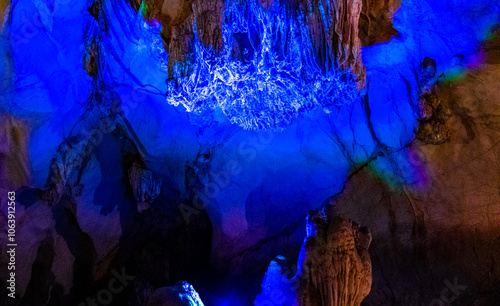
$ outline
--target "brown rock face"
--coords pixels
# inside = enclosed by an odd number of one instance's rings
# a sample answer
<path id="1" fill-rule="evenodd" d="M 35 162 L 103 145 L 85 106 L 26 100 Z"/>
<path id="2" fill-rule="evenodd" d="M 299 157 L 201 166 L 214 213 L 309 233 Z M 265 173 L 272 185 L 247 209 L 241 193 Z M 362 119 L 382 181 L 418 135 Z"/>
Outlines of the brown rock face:
<path id="1" fill-rule="evenodd" d="M 362 63 L 361 52 L 361 42 L 358 35 L 358 25 L 362 8 L 362 0 L 323 1 L 315 1 L 303 0 L 299 3 L 306 20 L 318 60 L 323 63 L 332 59 L 332 64 L 338 67 L 342 70 L 347 69 L 351 69 L 355 74 L 359 89 L 365 85 L 365 68 Z M 332 51 L 329 52 L 326 46 Z"/>
<path id="2" fill-rule="evenodd" d="M 393 17 L 395 13 L 401 5 L 401 0 L 363 0 L 363 6 L 359 21 L 359 37 L 363 47 L 374 45 L 380 43 L 389 41 L 391 37 L 399 35 L 398 31 L 393 28 Z"/>
<path id="3" fill-rule="evenodd" d="M 211 45 L 217 53 L 221 50 L 223 45 L 222 36 L 222 30 L 223 14 L 224 4 L 223 0 L 213 0 L 209 1 L 205 0 L 206 1 L 195 1 L 193 4 L 194 16 L 195 14 L 198 36 L 205 45 Z"/>
<path id="4" fill-rule="evenodd" d="M 99 57 L 99 53 L 97 49 L 98 48 L 97 44 L 95 40 L 93 40 L 87 52 L 85 53 L 84 58 L 84 69 L 87 71 L 88 75 L 93 77 L 97 76 L 98 70 Z"/>
<path id="5" fill-rule="evenodd" d="M 341 212 L 368 226 L 373 234 L 373 243 L 370 249 L 373 267 L 373 287 L 363 305 L 499 305 L 500 263 L 500 110 L 499 104 L 500 68 L 498 58 L 499 42 L 498 38 L 485 43 L 482 51 L 485 59 L 483 65 L 466 73 L 458 80 L 440 82 L 431 94 L 421 97 L 431 104 L 427 117 L 432 119 L 439 107 L 449 110 L 446 126 L 451 136 L 447 142 L 435 142 L 441 138 L 425 137 L 414 142 L 404 153 L 421 172 L 421 178 L 416 178 L 413 186 L 388 186 L 383 176 L 370 170 L 370 166 L 363 168 L 349 181 L 345 190 L 334 202 Z M 393 166 L 400 166 L 395 156 L 388 155 Z M 431 130 L 430 137 L 440 131 Z"/>
<path id="6" fill-rule="evenodd" d="M 361 52 L 361 42 L 359 38 L 358 27 L 362 6 L 362 2 L 358 0 L 345 0 L 341 1 L 330 1 L 332 7 L 332 11 L 336 13 L 330 26 L 328 38 L 331 39 L 333 53 L 339 68 L 343 70 L 349 68 L 355 73 L 359 88 L 364 86 L 366 70 L 362 63 Z"/>
<path id="7" fill-rule="evenodd" d="M 421 96 L 420 105 L 421 119 L 416 136 L 419 140 L 427 144 L 441 144 L 449 141 L 451 134 L 448 126 L 448 122 L 451 115 L 451 111 L 439 98 L 434 90 L 425 93 Z"/>
<path id="8" fill-rule="evenodd" d="M 136 0 L 130 0 L 132 7 L 137 11 L 142 10 L 143 17 L 149 22 L 156 20 L 162 24 L 162 30 L 161 34 L 165 48 L 168 53 L 168 58 L 169 76 L 173 76 L 173 67 L 176 62 L 186 60 L 191 47 L 192 42 L 194 38 L 193 26 L 196 16 L 193 12 L 193 4 L 195 0 L 184 1 L 180 0 L 148 0 L 144 1 Z M 209 16 L 211 14 L 205 14 L 199 6 L 197 12 L 205 16 Z M 206 17 L 202 17 L 199 22 L 205 22 Z M 207 1 L 209 8 L 211 1 Z"/>
<path id="9" fill-rule="evenodd" d="M 371 235 L 366 228 L 360 228 L 358 224 L 344 217 L 336 216 L 322 216 L 318 211 L 314 211 L 308 215 L 308 237 L 302 249 L 299 261 L 299 270 L 295 278 L 298 283 L 296 293 L 298 304 L 302 306 L 330 305 L 347 306 L 360 304 L 370 291 L 372 281 L 371 262 L 368 250 L 371 240 Z"/>
<path id="10" fill-rule="evenodd" d="M 25 123 L 11 116 L 6 115 L 1 117 L 0 118 L 0 172 L 2 175 L 0 178 L 0 185 L 11 190 L 15 190 L 28 182 L 29 178 L 29 167 L 28 144 L 28 129 Z"/>
<path id="11" fill-rule="evenodd" d="M 10 0 L 4 0 L 0 1 L 0 31 L 4 30 L 3 29 L 4 24 L 8 17 L 8 9 L 10 5 Z"/>

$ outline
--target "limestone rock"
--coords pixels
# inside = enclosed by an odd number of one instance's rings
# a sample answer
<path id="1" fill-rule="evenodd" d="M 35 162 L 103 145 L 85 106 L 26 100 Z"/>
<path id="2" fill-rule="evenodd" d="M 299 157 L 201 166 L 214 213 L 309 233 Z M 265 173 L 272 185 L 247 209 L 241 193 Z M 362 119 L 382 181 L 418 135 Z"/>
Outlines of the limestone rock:
<path id="1" fill-rule="evenodd" d="M 358 32 L 360 18 L 363 7 L 362 0 L 336 1 L 329 1 L 323 2 L 315 0 L 291 1 L 289 6 L 292 10 L 296 10 L 304 15 L 313 41 L 318 64 L 323 65 L 327 62 L 327 68 L 334 66 L 342 70 L 351 69 L 356 75 L 358 88 L 364 87 L 365 81 L 365 69 L 362 62 L 361 53 L 361 41 Z M 220 0 L 213 1 L 203 0 L 193 0 L 184 2 L 159 0 L 149 0 L 144 2 L 145 19 L 150 21 L 154 19 L 159 20 L 163 25 L 162 36 L 169 55 L 168 63 L 169 69 L 169 76 L 173 77 L 173 65 L 179 61 L 186 61 L 193 48 L 192 44 L 194 39 L 193 26 L 196 22 L 199 37 L 205 46 L 211 46 L 217 52 L 221 51 L 223 43 L 221 30 L 224 14 L 224 2 Z M 273 1 L 259 1 L 263 7 L 269 8 Z M 130 0 L 135 8 L 139 11 L 140 3 L 135 0 Z M 392 18 L 387 11 L 386 18 Z M 328 50 L 324 47 L 328 45 Z"/>
<path id="2" fill-rule="evenodd" d="M 363 88 L 365 84 L 365 68 L 362 61 L 361 52 L 361 41 L 359 37 L 359 23 L 360 17 L 363 7 L 363 2 L 359 0 L 333 1 L 319 1 L 305 0 L 300 2 L 303 13 L 307 21 L 313 42 L 319 61 L 328 61 L 331 57 L 333 66 L 334 65 L 342 70 L 349 69 L 356 75 L 356 80 L 359 88 Z M 325 53 L 324 45 L 328 45 L 331 54 Z"/>
<path id="3" fill-rule="evenodd" d="M 395 13 L 399 8 L 401 4 L 401 0 L 364 0 L 359 22 L 359 37 L 363 47 L 370 46 L 375 44 L 389 41 L 391 37 L 396 36 L 399 34 L 397 30 L 393 28 L 393 17 Z"/>
<path id="4" fill-rule="evenodd" d="M 184 281 L 178 281 L 174 286 L 168 287 L 164 287 L 156 289 L 153 293 L 146 306 L 202 306 L 204 305 L 195 289 L 194 289 L 192 285 Z"/>
<path id="5" fill-rule="evenodd" d="M 289 305 L 297 305 L 296 297 L 293 290 L 294 288 L 291 283 L 291 280 L 297 270 L 289 266 L 284 256 L 279 255 L 273 260 L 271 262 L 265 274 L 264 279 L 261 285 L 262 289 L 261 293 L 256 297 L 255 304 L 256 306 L 273 305 L 280 305 L 284 306 Z"/>
<path id="6" fill-rule="evenodd" d="M 47 182 L 48 188 L 44 194 L 44 200 L 51 206 L 57 205 L 63 195 L 67 195 L 70 197 L 74 197 L 79 195 L 83 187 L 80 183 L 82 172 L 90 158 L 90 155 L 92 151 L 92 146 L 88 138 L 82 135 L 73 137 L 61 145 L 60 145 L 56 154 L 51 163 L 49 177 Z"/>
<path id="7" fill-rule="evenodd" d="M 134 163 L 128 172 L 129 176 L 129 181 L 133 189 L 134 195 L 138 202 L 137 211 L 141 212 L 149 208 L 150 203 L 160 194 L 160 189 L 162 181 L 161 179 L 153 179 L 153 175 L 151 171 L 142 168 L 136 163 Z"/>
<path id="8" fill-rule="evenodd" d="M 28 151 L 28 137 L 29 129 L 26 123 L 10 115 L 4 115 L 0 117 L 0 186 L 2 186 L 6 189 L 15 190 L 24 185 L 28 184 L 30 177 L 29 169 L 30 165 Z"/>
<path id="9" fill-rule="evenodd" d="M 372 275 L 371 260 L 368 251 L 372 237 L 367 228 L 361 227 L 356 223 L 344 217 L 336 216 L 323 216 L 317 211 L 312 211 L 308 216 L 308 225 L 311 229 L 302 248 L 298 264 L 298 272 L 294 279 L 296 283 L 296 293 L 298 305 L 304 306 L 325 305 L 352 306 L 359 305 L 370 291 L 372 283 Z"/>
<path id="10" fill-rule="evenodd" d="M 223 40 L 222 39 L 222 29 L 224 2 L 223 0 L 198 0 L 193 3 L 193 12 L 195 16 L 196 25 L 198 31 L 198 35 L 203 43 L 208 46 L 212 46 L 217 53 L 222 49 Z"/>
<path id="11" fill-rule="evenodd" d="M 37 201 L 29 207 L 19 206 L 19 193 L 17 193 L 16 218 L 16 237 L 17 242 L 16 253 L 16 292 L 19 298 L 24 296 L 26 304 L 46 305 L 51 295 L 57 293 L 63 295 L 69 294 L 72 287 L 74 274 L 73 267 L 75 257 L 71 252 L 69 245 L 56 229 L 56 221 L 50 208 L 42 201 Z M 0 220 L 1 224 L 7 224 L 7 197 L 2 196 L 2 208 L 0 212 Z M 4 263 L 8 262 L 6 246 L 1 246 L 1 251 L 0 261 Z M 7 266 L 3 265 L 0 269 L 1 275 L 8 275 Z M 1 231 L 0 238 L 4 241 L 8 241 L 7 232 Z M 1 193 L 6 195 L 8 191 L 0 189 Z"/>
<path id="12" fill-rule="evenodd" d="M 439 98 L 435 92 L 435 89 L 422 94 L 419 105 L 420 114 L 421 118 L 417 132 L 416 138 L 427 144 L 436 144 L 434 145 L 442 144 L 450 140 L 451 134 L 448 122 L 450 119 L 452 112 Z"/>
<path id="13" fill-rule="evenodd" d="M 4 27 L 4 25 L 8 17 L 8 15 L 10 4 L 10 0 L 7 0 L 0 2 L 0 32 L 2 32 Z"/>
<path id="14" fill-rule="evenodd" d="M 403 151 L 388 157 L 394 162 L 373 162 L 353 176 L 346 188 L 333 202 L 342 214 L 348 215 L 369 227 L 373 235 L 373 244 L 370 250 L 373 268 L 373 287 L 363 304 L 368 306 L 389 305 L 416 305 L 445 304 L 442 293 L 456 305 L 497 305 L 500 299 L 497 288 L 500 280 L 500 246 L 499 242 L 500 232 L 500 195 L 499 191 L 500 173 L 499 163 L 500 115 L 498 86 L 500 78 L 500 68 L 498 60 L 499 41 L 498 36 L 487 41 L 480 52 L 488 51 L 479 56 L 486 60 L 481 66 L 463 74 L 459 79 L 442 81 L 422 97 L 429 108 L 421 112 L 424 119 L 446 118 L 445 126 L 451 138 L 437 146 L 432 137 L 420 139 Z M 405 170 L 402 179 L 410 181 L 409 185 L 387 184 L 384 168 L 397 166 Z M 459 290 L 452 293 L 447 290 L 448 284 L 455 284 Z M 409 157 L 410 165 L 402 163 L 403 156 Z M 438 131 L 431 129 L 428 135 L 433 136 Z M 375 167 L 382 170 L 372 172 Z"/>
<path id="15" fill-rule="evenodd" d="M 271 262 L 262 284 L 262 291 L 256 300 L 255 305 L 274 305 L 313 306 L 317 305 L 348 306 L 359 306 L 363 300 L 370 292 L 372 281 L 371 259 L 368 250 L 372 237 L 370 233 L 366 227 L 361 227 L 356 223 L 347 218 L 333 214 L 328 216 L 317 210 L 313 210 L 308 213 L 306 229 L 307 235 L 301 250 L 297 266 L 297 272 L 292 280 L 291 268 L 287 267 L 284 257 L 279 256 Z"/>
<path id="16" fill-rule="evenodd" d="M 498 23 L 499 1 L 419 0 L 402 1 L 397 14 L 398 1 L 363 1 L 358 28 L 368 34 L 355 33 L 360 1 L 298 1 L 312 35 L 319 64 L 336 61 L 355 70 L 359 62 L 359 45 L 371 45 L 363 50 L 363 65 L 367 67 L 367 95 L 352 105 L 326 113 L 307 113 L 279 133 L 260 133 L 242 130 L 222 119 L 209 128 L 200 128 L 183 110 L 165 103 L 167 72 L 176 61 L 190 61 L 194 22 L 204 24 L 198 33 L 205 45 L 217 45 L 221 1 L 134 0 L 136 12 L 123 1 L 40 1 L 17 0 L 0 37 L 0 110 L 16 117 L 5 126 L 17 126 L 18 119 L 27 121 L 30 129 L 21 129 L 26 139 L 29 155 L 10 132 L 0 139 L 2 177 L 18 172 L 14 186 L 29 185 L 32 195 L 23 195 L 19 209 L 36 210 L 19 229 L 24 240 L 20 287 L 26 288 L 20 304 L 32 305 L 38 295 L 44 303 L 50 293 L 53 305 L 69 302 L 77 305 L 107 280 L 102 278 L 112 269 L 127 267 L 156 285 L 184 278 L 190 267 L 199 275 L 208 267 L 229 276 L 220 282 L 209 278 L 214 287 L 237 278 L 243 301 L 254 299 L 268 263 L 278 253 L 290 259 L 297 255 L 304 237 L 303 223 L 308 210 L 320 207 L 333 195 L 341 212 L 369 227 L 372 233 L 373 289 L 363 303 L 367 305 L 427 305 L 437 299 L 449 281 L 468 287 L 455 299 L 458 305 L 498 305 L 499 267 L 498 194 L 498 83 L 499 43 L 491 39 L 478 49 L 494 23 Z M 162 205 L 152 205 L 150 210 L 138 215 L 136 206 L 143 194 L 135 198 L 126 173 L 137 159 L 165 182 L 157 199 Z M 99 125 L 100 116 L 86 113 L 90 103 L 104 113 L 115 99 L 124 107 L 118 123 L 124 130 L 108 132 L 90 156 L 80 154 L 86 145 L 71 138 Z M 312 239 L 301 263 L 326 247 L 322 246 L 323 217 L 316 216 L 308 231 Z M 265 285 L 277 279 L 282 287 L 290 277 L 279 258 L 270 267 Z M 440 83 L 425 103 L 419 103 L 423 89 L 439 77 Z M 50 171 L 48 202 L 58 204 L 51 208 L 39 200 Z M 300 289 L 307 295 L 324 289 L 312 279 Z M 180 204 L 190 205 L 190 224 L 186 223 L 178 209 Z M 414 138 L 420 122 L 431 120 L 440 124 L 422 124 L 423 137 Z M 126 305 L 126 293 L 114 296 L 118 305 Z M 381 12 L 382 30 L 376 31 L 377 12 Z M 259 1 L 268 10 L 273 1 Z M 153 182 L 145 190 L 154 195 Z M 396 35 L 391 26 L 393 20 L 400 35 Z M 91 49 L 93 36 L 98 45 Z"/>

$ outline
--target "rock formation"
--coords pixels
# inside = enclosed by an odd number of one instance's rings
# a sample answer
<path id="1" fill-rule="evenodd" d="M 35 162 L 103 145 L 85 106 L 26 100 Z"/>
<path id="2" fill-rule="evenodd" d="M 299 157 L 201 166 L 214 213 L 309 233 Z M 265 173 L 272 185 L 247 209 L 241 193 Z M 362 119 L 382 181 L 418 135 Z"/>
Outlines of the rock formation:
<path id="1" fill-rule="evenodd" d="M 51 206 L 57 205 L 63 195 L 67 195 L 70 197 L 74 197 L 80 195 L 82 187 L 80 184 L 81 176 L 84 169 L 90 158 L 90 155 L 92 151 L 92 146 L 87 137 L 82 136 L 78 136 L 69 139 L 68 141 L 60 145 L 50 167 L 50 172 L 47 184 L 48 188 L 44 195 L 44 200 Z"/>
<path id="2" fill-rule="evenodd" d="M 423 106 L 427 106 L 426 114 L 420 123 L 416 141 L 399 154 L 407 156 L 418 172 L 406 173 L 413 183 L 403 186 L 386 184 L 386 171 L 373 172 L 370 167 L 363 167 L 351 178 L 349 186 L 337 197 L 331 201 L 341 213 L 351 216 L 369 228 L 373 234 L 371 253 L 373 269 L 373 287 L 363 305 L 440 305 L 448 303 L 455 305 L 496 305 L 500 300 L 500 296 L 492 284 L 498 284 L 500 269 L 495 263 L 500 260 L 499 230 L 497 225 L 500 221 L 499 192 L 500 173 L 498 165 L 499 155 L 498 142 L 493 139 L 500 139 L 499 95 L 493 84 L 498 84 L 500 73 L 498 54 L 500 39 L 496 36 L 485 42 L 479 50 L 479 57 L 484 59 L 483 65 L 468 72 L 463 72 L 463 64 L 456 67 L 464 73 L 459 79 L 446 80 L 449 76 L 443 75 L 442 80 L 428 92 L 422 95 Z M 379 162 L 375 160 L 372 167 Z"/>
<path id="3" fill-rule="evenodd" d="M 154 291 L 147 304 L 147 306 L 204 306 L 204 305 L 195 289 L 194 289 L 192 285 L 184 281 L 179 281 L 173 286 L 169 287 L 165 287 L 159 288 Z"/>
<path id="4" fill-rule="evenodd" d="M 318 65 L 322 66 L 326 64 L 326 68 L 334 66 L 342 70 L 349 69 L 356 75 L 356 79 L 359 89 L 363 88 L 365 83 L 365 69 L 362 62 L 361 53 L 361 41 L 358 34 L 359 23 L 363 6 L 362 0 L 342 1 L 327 1 L 323 3 L 316 1 L 305 0 L 303 1 L 290 1 L 289 9 L 291 15 L 301 14 L 305 20 L 312 39 Z M 222 25 L 224 17 L 224 6 L 229 7 L 231 2 L 199 0 L 184 2 L 153 0 L 146 1 L 142 4 L 134 0 L 130 0 L 137 10 L 142 10 L 146 20 L 159 20 L 163 25 L 162 35 L 169 57 L 169 75 L 173 77 L 173 67 L 176 62 L 188 60 L 192 47 L 194 38 L 193 27 L 195 23 L 199 38 L 205 46 L 211 47 L 217 52 L 221 51 L 224 44 L 223 40 Z M 280 1 L 257 1 L 251 0 L 242 3 L 258 3 L 267 10 L 274 2 L 279 5 Z M 384 18 L 391 18 L 390 11 L 385 11 Z M 389 24 L 384 24 L 384 31 L 393 24 L 389 22 Z M 370 36 L 378 37 L 376 33 Z"/>
<path id="5" fill-rule="evenodd" d="M 398 36 L 399 32 L 393 28 L 393 19 L 394 15 L 401 5 L 401 0 L 385 0 L 381 1 L 377 0 L 363 0 L 362 9 L 359 21 L 359 37 L 363 47 L 369 46 L 389 41 L 393 37 Z"/>
<path id="6" fill-rule="evenodd" d="M 8 14 L 10 3 L 10 1 L 8 0 L 4 1 L 3 0 L 0 4 L 0 32 L 2 31 L 5 23 L 8 18 Z"/>
<path id="7" fill-rule="evenodd" d="M 290 269 L 285 266 L 284 258 L 280 256 L 271 262 L 262 284 L 262 291 L 256 300 L 256 305 L 295 305 L 300 306 L 327 305 L 338 306 L 342 305 L 359 306 L 365 297 L 369 294 L 372 283 L 372 265 L 368 250 L 372 237 L 367 228 L 360 226 L 347 218 L 331 214 L 327 216 L 322 214 L 319 210 L 309 211 L 307 222 L 307 235 L 301 250 L 297 266 L 297 272 L 291 280 Z"/>
<path id="8" fill-rule="evenodd" d="M 308 226 L 310 230 L 302 248 L 298 264 L 298 271 L 293 281 L 297 283 L 296 293 L 298 304 L 302 306 L 325 305 L 335 305 L 358 306 L 369 293 L 372 285 L 372 266 L 368 250 L 372 237 L 367 228 L 363 227 L 344 217 L 328 215 L 323 217 L 319 211 L 311 211 L 308 216 Z"/>
<path id="9" fill-rule="evenodd" d="M 136 163 L 134 163 L 128 172 L 129 177 L 129 181 L 133 189 L 134 196 L 138 202 L 137 211 L 141 212 L 149 208 L 150 203 L 160 194 L 160 189 L 162 181 L 157 179 L 153 179 L 153 175 L 151 171 L 142 168 Z"/>
<path id="10" fill-rule="evenodd" d="M 334 203 L 340 213 L 369 227 L 374 239 L 369 251 L 373 270 L 372 288 L 362 305 L 499 305 L 499 243 L 498 87 L 500 51 L 497 25 L 500 3 L 491 0 L 325 1 L 321 0 L 207 1 L 148 0 L 42 1 L 17 0 L 0 3 L 0 198 L 13 188 L 18 196 L 18 234 L 24 245 L 19 245 L 17 302 L 28 305 L 77 305 L 106 289 L 114 271 L 125 271 L 148 283 L 137 303 L 143 303 L 149 290 L 187 279 L 194 285 L 207 305 L 228 302 L 243 306 L 254 301 L 267 268 L 263 292 L 266 298 L 278 293 L 274 304 L 289 305 L 299 291 L 303 303 L 316 303 L 318 299 L 335 302 L 336 284 L 346 283 L 334 268 L 346 271 L 348 266 L 332 262 L 337 256 L 357 264 L 349 272 L 362 274 L 364 252 L 355 247 L 332 253 L 334 239 L 356 241 L 355 226 L 340 220 L 336 229 L 332 217 L 313 216 L 299 266 L 303 278 L 290 282 L 296 271 L 288 262 L 296 262 L 304 237 L 304 221 L 308 212 Z M 253 4 L 266 19 L 252 22 L 269 26 L 259 31 L 232 31 L 233 42 L 225 45 L 224 32 L 228 3 Z M 189 100 L 195 110 L 169 104 L 171 84 L 181 79 L 198 89 Z M 202 95 L 210 91 L 206 79 L 224 82 L 217 99 L 207 102 Z M 113 304 L 126 305 L 133 290 L 142 287 L 129 285 L 113 297 Z M 338 297 L 359 301 L 366 291 L 368 280 L 360 280 L 361 287 L 345 289 L 355 297 Z M 7 268 L 0 264 L 0 305 L 5 302 Z M 226 91 L 238 98 L 251 89 L 256 107 L 250 108 L 244 99 L 233 99 Z M 7 262 L 4 243 L 0 245 L 0 262 Z M 226 113 L 212 105 L 222 101 L 228 104 Z M 252 50 L 261 50 L 260 60 L 252 62 Z M 302 33 L 295 40 L 276 33 Z M 326 233 L 344 228 L 344 234 L 325 237 Z M 7 224 L 5 207 L 3 203 L 0 224 Z M 250 43 L 264 41 L 272 44 L 255 48 Z M 330 254 L 324 262 L 317 259 L 321 251 Z M 328 98 L 306 100 L 319 92 Z M 232 15 L 250 17 L 243 8 Z M 330 75 L 323 71 L 329 67 L 340 68 Z M 185 78 L 174 78 L 176 71 L 185 72 Z M 309 266 L 320 272 L 307 276 Z M 336 280 L 324 280 L 327 270 Z M 281 91 L 268 90 L 267 85 L 276 85 Z M 348 99 L 327 97 L 349 97 L 354 87 L 356 95 Z M 0 232 L 1 242 L 6 240 L 4 227 Z M 241 121 L 254 128 L 242 129 Z M 269 289 L 276 281 L 278 292 Z M 192 67 L 202 69 L 193 74 Z"/>
<path id="11" fill-rule="evenodd" d="M 342 69 L 351 69 L 356 76 L 356 80 L 359 88 L 364 87 L 365 81 L 365 68 L 362 61 L 361 54 L 361 42 L 359 33 L 359 23 L 363 5 L 362 0 L 332 1 L 316 1 L 304 0 L 299 2 L 302 11 L 307 22 L 318 61 L 323 62 L 327 62 L 331 61 L 329 65 L 335 65 Z M 328 46 L 327 50 L 324 46 Z"/>
<path id="12" fill-rule="evenodd" d="M 262 289 L 261 293 L 257 296 L 254 304 L 257 306 L 272 305 L 297 305 L 297 298 L 294 289 L 296 289 L 296 283 L 290 283 L 297 269 L 288 265 L 285 257 L 278 255 L 275 259 L 271 261 L 265 274 L 264 279 L 261 285 Z"/>
<path id="13" fill-rule="evenodd" d="M 448 122 L 452 114 L 451 110 L 441 102 L 434 89 L 431 90 L 422 94 L 419 106 L 421 113 L 421 117 L 419 127 L 416 136 L 419 140 L 427 144 L 434 144 L 436 145 L 444 143 L 450 140 L 450 131 L 448 126 Z"/>
<path id="14" fill-rule="evenodd" d="M 29 128 L 26 123 L 10 115 L 5 115 L 0 118 L 0 142 L 2 145 L 0 148 L 0 185 L 9 190 L 15 190 L 28 183 L 30 176 L 29 170 L 28 141 L 27 136 Z"/>

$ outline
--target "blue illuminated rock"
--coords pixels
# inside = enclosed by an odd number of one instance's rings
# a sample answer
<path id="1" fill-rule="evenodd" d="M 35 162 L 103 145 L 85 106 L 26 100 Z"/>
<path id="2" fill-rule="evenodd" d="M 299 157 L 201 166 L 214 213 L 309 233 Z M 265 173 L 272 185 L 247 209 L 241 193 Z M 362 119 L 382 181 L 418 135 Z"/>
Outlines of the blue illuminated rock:
<path id="1" fill-rule="evenodd" d="M 342 71 L 332 63 L 335 57 L 326 56 L 324 64 L 318 64 L 311 41 L 309 29 L 304 23 L 304 16 L 299 13 L 287 12 L 287 8 L 278 2 L 274 2 L 269 9 L 265 9 L 256 1 L 248 1 L 245 6 L 236 1 L 228 1 L 226 5 L 222 27 L 223 48 L 217 53 L 213 48 L 204 46 L 200 38 L 195 23 L 195 49 L 191 59 L 175 65 L 173 79 L 168 81 L 167 101 L 174 106 L 182 104 L 188 112 L 194 112 L 206 117 L 221 111 L 232 124 L 237 124 L 245 129 L 262 130 L 282 130 L 288 126 L 293 119 L 316 108 L 331 112 L 337 107 L 351 104 L 357 97 L 357 90 L 354 78 L 349 71 Z"/>
<path id="2" fill-rule="evenodd" d="M 44 296 L 78 303 L 89 294 L 88 284 L 98 287 L 110 269 L 132 266 L 135 272 L 149 275 L 156 284 L 166 284 L 187 274 L 218 273 L 243 291 L 244 300 L 253 300 L 268 262 L 279 253 L 290 259 L 297 255 L 304 237 L 304 220 L 308 210 L 318 208 L 350 191 L 343 208 L 374 229 L 375 251 L 384 254 L 377 262 L 374 289 L 366 302 L 370 305 L 390 304 L 394 299 L 403 304 L 409 300 L 430 303 L 432 288 L 425 287 L 430 265 L 445 266 L 440 258 L 444 258 L 473 283 L 495 285 L 498 258 L 488 248 L 495 247 L 497 204 L 497 132 L 496 57 L 489 59 L 477 50 L 498 20 L 498 0 L 404 1 L 396 14 L 397 1 L 358 1 L 292 1 L 290 11 L 278 5 L 287 1 L 262 1 L 265 10 L 250 0 L 247 6 L 228 5 L 224 11 L 221 1 L 144 1 L 135 1 L 138 12 L 125 0 L 78 1 L 74 0 L 37 1 L 17 0 L 13 6 L 0 6 L 4 23 L 0 27 L 0 111 L 16 119 L 3 126 L 19 126 L 11 122 L 24 122 L 19 142 L 2 134 L 2 188 L 25 185 L 21 206 L 35 210 L 29 220 L 40 218 L 41 229 L 66 242 L 61 245 L 61 268 L 75 273 L 58 271 L 52 289 L 44 288 Z M 445 113 L 431 107 L 430 113 L 422 112 L 421 93 L 436 81 L 448 81 L 484 63 L 492 66 L 475 76 L 472 89 L 462 84 L 450 90 L 460 93 L 444 102 Z M 148 202 L 149 210 L 137 215 L 137 200 L 127 174 L 134 161 L 150 170 L 153 178 L 162 179 L 161 187 L 151 182 L 141 192 L 155 198 Z M 39 232 L 25 243 L 28 250 L 19 291 L 37 297 L 37 290 L 28 287 L 31 267 L 43 236 Z M 382 31 L 376 34 L 370 25 L 366 39 L 359 37 L 356 14 L 371 18 L 370 12 L 383 9 Z M 424 271 L 420 279 L 405 287 L 405 275 L 418 275 L 406 267 L 414 249 L 413 240 L 419 248 L 411 265 Z M 419 125 L 427 146 L 414 152 Z M 41 190 L 55 190 L 49 198 L 53 211 L 41 201 Z M 458 245 L 455 233 L 465 225 L 466 244 Z M 478 227 L 485 245 L 470 243 Z M 39 229 L 35 225 L 23 223 L 19 231 L 26 233 Z M 466 260 L 436 244 L 463 251 Z M 107 117 L 117 128 L 109 130 L 101 126 Z M 90 154 L 83 154 L 87 141 L 93 143 Z M 472 250 L 479 250 L 485 261 L 475 259 Z M 360 80 L 366 80 L 365 91 L 358 92 Z M 442 267 L 438 274 L 444 279 L 451 278 Z M 441 287 L 441 278 L 432 282 L 433 287 Z M 69 147 L 72 139 L 84 140 Z M 11 171 L 19 171 L 19 175 L 9 177 Z"/>
<path id="3" fill-rule="evenodd" d="M 193 287 L 192 285 L 184 281 L 178 281 L 175 286 L 168 287 L 164 287 L 156 289 L 151 296 L 148 301 L 147 306 L 205 306 L 201 300 L 199 295 Z"/>

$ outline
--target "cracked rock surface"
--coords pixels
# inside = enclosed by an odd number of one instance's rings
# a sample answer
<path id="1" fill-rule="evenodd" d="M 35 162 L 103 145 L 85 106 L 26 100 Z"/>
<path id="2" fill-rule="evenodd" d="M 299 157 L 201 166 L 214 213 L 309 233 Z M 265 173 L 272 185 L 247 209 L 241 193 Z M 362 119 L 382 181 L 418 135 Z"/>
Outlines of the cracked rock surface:
<path id="1" fill-rule="evenodd" d="M 318 211 L 314 211 L 308 215 L 308 222 L 307 226 L 312 228 L 302 248 L 298 264 L 298 272 L 294 279 L 297 284 L 296 294 L 298 305 L 310 306 L 315 305 L 347 305 L 354 306 L 360 304 L 370 291 L 372 283 L 372 270 L 370 257 L 368 250 L 372 238 L 368 229 L 360 226 L 347 218 L 333 215 L 321 216 Z"/>
<path id="2" fill-rule="evenodd" d="M 255 305 L 261 305 L 271 304 L 276 305 L 360 305 L 370 291 L 372 282 L 372 270 L 370 256 L 368 252 L 372 237 L 368 229 L 360 226 L 348 218 L 338 215 L 333 207 L 326 206 L 324 211 L 318 210 L 312 210 L 308 213 L 306 228 L 306 238 L 302 246 L 297 265 L 289 267 L 285 258 L 280 255 L 270 263 L 262 284 L 262 293 L 256 297 Z M 297 271 L 294 276 L 293 271 Z"/>
<path id="3" fill-rule="evenodd" d="M 17 191 L 18 240 L 23 241 L 18 258 L 18 300 L 27 305 L 77 305 L 106 288 L 114 270 L 123 270 L 150 284 L 149 290 L 172 286 L 181 278 L 191 282 L 207 305 L 228 300 L 229 291 L 239 306 L 253 303 L 269 263 L 278 253 L 295 263 L 304 238 L 306 213 L 332 203 L 342 214 L 371 229 L 373 240 L 369 250 L 373 273 L 371 290 L 361 305 L 419 305 L 437 302 L 447 284 L 461 284 L 453 302 L 457 305 L 498 305 L 500 214 L 499 114 L 500 44 L 493 25 L 498 22 L 499 1 L 420 0 L 396 1 L 291 1 L 301 5 L 312 33 L 317 61 L 327 56 L 325 47 L 330 45 L 336 66 L 353 69 L 366 90 L 355 103 L 328 113 L 312 112 L 296 119 L 282 132 L 246 131 L 219 117 L 211 128 L 201 128 L 190 112 L 166 103 L 167 84 L 174 62 L 188 60 L 196 20 L 204 44 L 220 48 L 219 22 L 224 1 L 175 1 L 75 0 L 37 1 L 20 0 L 0 3 L 0 188 L 2 200 L 0 224 L 7 224 L 6 191 Z M 333 263 L 312 283 L 302 287 L 312 306 L 320 298 L 336 300 L 322 276 L 336 276 Z M 5 302 L 7 266 L 0 265 L 0 303 Z M 130 284 L 112 302 L 125 306 L 135 287 Z M 358 296 L 348 300 L 357 302 L 368 293 L 368 280 L 363 280 Z M 8 262 L 4 244 L 0 245 L 0 263 Z M 141 171 L 128 171 L 139 164 Z M 265 8 L 273 1 L 261 1 Z M 3 229 L 0 240 L 7 239 Z M 310 254 L 324 250 L 313 248 Z"/>

